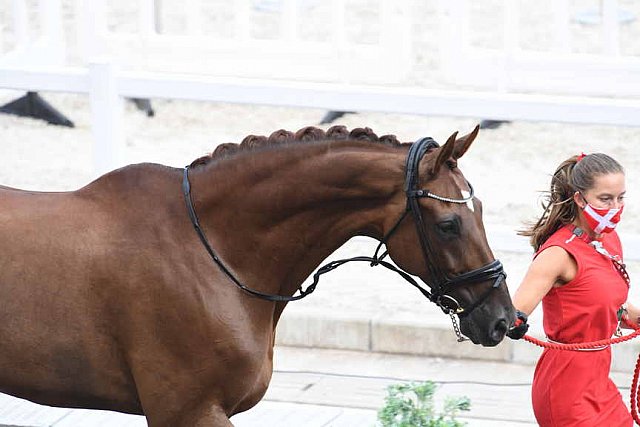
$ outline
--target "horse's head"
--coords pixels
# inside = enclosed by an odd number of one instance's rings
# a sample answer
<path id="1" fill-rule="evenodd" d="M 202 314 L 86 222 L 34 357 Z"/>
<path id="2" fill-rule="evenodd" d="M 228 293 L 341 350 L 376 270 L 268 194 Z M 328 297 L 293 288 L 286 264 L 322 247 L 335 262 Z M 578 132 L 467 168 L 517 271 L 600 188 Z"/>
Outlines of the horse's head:
<path id="1" fill-rule="evenodd" d="M 460 138 L 454 133 L 441 148 L 433 140 L 424 139 L 413 144 L 410 149 L 406 165 L 405 192 L 407 211 L 399 221 L 392 220 L 385 227 L 387 246 L 391 257 L 402 269 L 421 278 L 431 289 L 431 299 L 445 311 L 459 316 L 461 331 L 475 343 L 493 347 L 499 343 L 514 320 L 514 313 L 501 264 L 495 260 L 487 241 L 482 221 L 482 204 L 473 194 L 473 189 L 457 166 L 457 161 L 467 150 L 479 132 L 477 126 L 472 133 Z"/>

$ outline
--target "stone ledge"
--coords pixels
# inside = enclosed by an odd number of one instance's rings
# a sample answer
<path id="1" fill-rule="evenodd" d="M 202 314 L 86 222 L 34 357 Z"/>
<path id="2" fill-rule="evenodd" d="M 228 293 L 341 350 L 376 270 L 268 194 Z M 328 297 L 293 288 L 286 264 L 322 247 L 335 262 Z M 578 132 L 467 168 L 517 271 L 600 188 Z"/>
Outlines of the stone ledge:
<path id="1" fill-rule="evenodd" d="M 451 327 L 446 325 L 393 319 L 367 319 L 362 317 L 285 311 L 277 326 L 276 344 L 281 345 L 301 347 L 311 347 L 407 354 L 427 356 L 458 358 L 498 361 L 512 361 L 513 343 L 507 340 L 494 348 L 477 346 L 468 342 L 458 343 Z"/>
<path id="2" fill-rule="evenodd" d="M 309 315 L 285 310 L 278 324 L 276 334 L 276 344 L 281 345 L 301 347 L 311 347 L 366 351 L 370 351 L 371 324 L 370 320 L 363 318 L 343 316 Z"/>
<path id="3" fill-rule="evenodd" d="M 285 311 L 277 327 L 276 344 L 297 347 L 311 347 L 425 356 L 509 362 L 530 365 L 535 364 L 542 352 L 541 348 L 523 340 L 517 341 L 506 339 L 500 344 L 493 348 L 474 345 L 468 342 L 458 343 L 451 327 L 444 323 L 435 323 L 394 319 L 369 319 L 363 317 L 291 310 Z M 614 346 L 613 352 L 612 371 L 633 371 L 640 348 L 640 344 L 632 341 Z M 533 336 L 544 339 L 539 331 L 533 331 Z"/>
<path id="4" fill-rule="evenodd" d="M 512 343 L 509 341 L 505 341 L 493 348 L 478 346 L 468 342 L 458 342 L 452 328 L 439 325 L 422 324 L 417 322 L 395 321 L 380 320 L 372 320 L 372 351 L 381 352 L 411 354 L 425 356 L 475 359 L 497 361 L 511 361 Z"/>

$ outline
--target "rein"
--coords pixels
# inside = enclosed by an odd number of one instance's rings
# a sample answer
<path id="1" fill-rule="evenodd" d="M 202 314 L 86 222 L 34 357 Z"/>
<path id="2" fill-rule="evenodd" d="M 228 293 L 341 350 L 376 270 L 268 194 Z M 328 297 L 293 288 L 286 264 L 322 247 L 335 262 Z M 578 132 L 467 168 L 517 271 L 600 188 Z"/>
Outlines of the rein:
<path id="1" fill-rule="evenodd" d="M 527 335 L 523 337 L 526 341 L 543 348 L 570 351 L 575 351 L 595 349 L 628 341 L 640 335 L 640 329 L 636 329 L 633 333 L 624 336 L 583 343 L 568 344 L 552 342 L 546 342 Z M 640 414 L 637 412 L 640 405 L 640 398 L 638 386 L 638 382 L 640 374 L 640 353 L 639 355 L 636 364 L 630 390 L 630 400 L 631 414 L 636 424 L 640 426 Z"/>
<path id="2" fill-rule="evenodd" d="M 407 207 L 396 223 L 381 240 L 372 257 L 360 256 L 332 261 L 319 268 L 313 275 L 313 282 L 304 290 L 301 285 L 297 290 L 300 294 L 290 296 L 264 293 L 244 285 L 223 262 L 213 249 L 200 225 L 191 196 L 191 188 L 188 177 L 189 166 L 184 167 L 182 186 L 187 211 L 193 226 L 207 252 L 223 273 L 238 287 L 249 294 L 268 301 L 279 302 L 287 302 L 301 299 L 314 292 L 321 275 L 329 272 L 348 262 L 354 261 L 367 262 L 372 266 L 380 265 L 398 274 L 451 317 L 454 329 L 459 341 L 465 340 L 460 331 L 454 315 L 462 316 L 467 315 L 482 303 L 506 278 L 501 262 L 497 259 L 484 266 L 451 278 L 447 277 L 438 265 L 430 261 L 435 253 L 427 235 L 418 201 L 419 198 L 430 198 L 446 203 L 467 203 L 473 199 L 474 191 L 469 183 L 470 196 L 460 199 L 453 199 L 436 195 L 427 190 L 417 188 L 419 180 L 418 171 L 419 162 L 428 150 L 439 146 L 432 138 L 426 137 L 415 142 L 410 148 L 406 163 L 405 189 L 407 200 Z M 414 219 L 424 259 L 431 276 L 435 281 L 430 291 L 421 286 L 412 276 L 384 259 L 388 254 L 388 250 L 378 255 L 381 248 L 396 230 L 409 213 Z M 467 307 L 462 307 L 458 301 L 447 293 L 451 287 L 463 284 L 483 282 L 493 280 L 493 285 L 484 292 L 482 296 Z"/>

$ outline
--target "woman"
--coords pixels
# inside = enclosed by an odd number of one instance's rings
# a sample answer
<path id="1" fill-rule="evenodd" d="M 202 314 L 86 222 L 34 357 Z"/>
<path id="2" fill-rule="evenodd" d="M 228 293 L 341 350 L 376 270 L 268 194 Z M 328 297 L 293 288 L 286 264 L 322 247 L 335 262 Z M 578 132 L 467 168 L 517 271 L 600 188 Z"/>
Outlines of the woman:
<path id="1" fill-rule="evenodd" d="M 619 238 L 614 229 L 620 218 L 624 207 L 625 177 L 623 168 L 617 161 L 604 154 L 575 155 L 561 164 L 554 173 L 544 213 L 534 225 L 520 234 L 529 237 L 535 252 L 534 259 L 513 299 L 518 315 L 516 326 L 507 333 L 513 339 L 521 338 L 527 331 L 526 318 L 542 300 L 543 306 L 543 326 L 549 341 L 564 343 L 582 343 L 610 338 L 617 330 L 620 318 L 629 327 L 637 327 L 639 313 L 636 307 L 629 305 L 623 309 L 628 293 L 629 281 L 622 263 L 622 250 Z M 540 426 L 633 426 L 633 421 L 616 387 L 609 377 L 611 358 L 610 345 L 586 351 L 573 351 L 545 349 L 536 367 L 532 389 L 532 399 L 535 416 Z"/>

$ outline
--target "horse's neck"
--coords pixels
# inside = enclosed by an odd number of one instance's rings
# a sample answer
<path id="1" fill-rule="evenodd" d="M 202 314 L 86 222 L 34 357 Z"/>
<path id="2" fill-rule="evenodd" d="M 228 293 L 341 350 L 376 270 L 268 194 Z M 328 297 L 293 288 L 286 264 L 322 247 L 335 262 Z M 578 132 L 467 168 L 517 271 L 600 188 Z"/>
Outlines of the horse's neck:
<path id="1" fill-rule="evenodd" d="M 333 142 L 291 146 L 264 153 L 251 153 L 205 168 L 193 177 L 193 190 L 199 217 L 207 235 L 223 259 L 247 286 L 259 288 L 264 292 L 292 294 L 323 260 L 350 238 L 360 234 L 380 238 L 384 221 L 397 217 L 404 207 L 404 199 L 402 194 L 404 153 L 400 148 L 361 142 Z"/>

